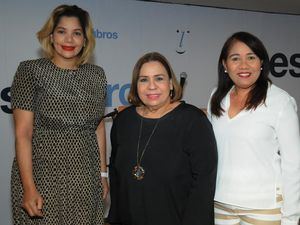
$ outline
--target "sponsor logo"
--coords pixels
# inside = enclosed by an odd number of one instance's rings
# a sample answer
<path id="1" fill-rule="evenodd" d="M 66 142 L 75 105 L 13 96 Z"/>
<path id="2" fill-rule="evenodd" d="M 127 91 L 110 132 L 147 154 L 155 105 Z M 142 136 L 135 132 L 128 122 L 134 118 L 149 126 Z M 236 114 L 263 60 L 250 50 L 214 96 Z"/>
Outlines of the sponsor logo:
<path id="1" fill-rule="evenodd" d="M 3 102 L 7 102 L 10 104 L 6 105 L 2 105 L 1 103 L 1 110 L 6 113 L 11 114 L 12 112 L 11 108 L 10 107 L 11 98 L 10 95 L 10 87 L 8 87 L 4 88 L 1 92 L 1 100 L 5 101 Z"/>
<path id="2" fill-rule="evenodd" d="M 282 77 L 286 75 L 289 72 L 290 75 L 294 77 L 300 77 L 300 53 L 296 53 L 291 55 L 289 59 L 288 58 L 287 56 L 282 53 L 275 53 L 270 59 L 270 63 L 271 65 L 270 70 L 271 74 L 275 77 Z"/>
<path id="3" fill-rule="evenodd" d="M 106 106 L 107 107 L 117 106 L 122 105 L 129 105 L 127 98 L 128 94 L 131 84 L 129 83 L 121 85 L 122 84 L 116 83 L 118 84 L 108 84 L 107 87 Z M 116 99 L 116 102 L 113 101 Z"/>
<path id="4" fill-rule="evenodd" d="M 115 32 L 108 31 L 104 31 L 97 28 L 93 30 L 95 38 L 100 39 L 118 39 L 119 37 L 119 33 Z"/>
<path id="5" fill-rule="evenodd" d="M 289 57 L 282 53 L 275 53 L 270 59 L 270 75 L 280 78 L 289 75 L 296 78 L 300 78 L 300 53 L 293 54 Z M 108 84 L 107 86 L 106 107 L 113 107 L 121 105 L 129 105 L 127 98 L 128 93 L 131 85 L 130 83 L 122 84 L 117 83 L 115 84 Z M 1 110 L 5 113 L 10 114 L 12 113 L 11 106 L 10 101 L 11 103 L 10 87 L 6 87 L 1 90 L 1 106 L 0 104 Z"/>
<path id="6" fill-rule="evenodd" d="M 186 40 L 188 35 L 190 34 L 190 31 L 188 30 L 177 30 L 176 33 L 177 31 L 178 39 L 178 45 L 176 49 L 176 52 L 179 54 L 184 54 L 186 52 L 185 43 Z"/>
<path id="7" fill-rule="evenodd" d="M 120 85 L 122 84 L 116 83 L 118 84 L 108 84 L 107 86 L 106 107 L 116 107 L 122 105 L 129 105 L 128 100 L 127 102 L 127 97 L 131 84 L 129 83 Z M 1 100 L 5 102 L 5 104 L 1 104 L 1 110 L 5 113 L 10 114 L 12 113 L 11 104 L 10 105 L 11 100 L 10 91 L 10 87 L 5 87 L 1 92 Z"/>

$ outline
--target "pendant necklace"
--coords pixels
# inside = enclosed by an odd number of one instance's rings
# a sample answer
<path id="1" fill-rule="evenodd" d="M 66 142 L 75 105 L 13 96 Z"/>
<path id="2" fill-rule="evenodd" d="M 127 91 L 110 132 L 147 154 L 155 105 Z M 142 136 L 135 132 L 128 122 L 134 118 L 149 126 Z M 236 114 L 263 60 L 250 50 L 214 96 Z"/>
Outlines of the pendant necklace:
<path id="1" fill-rule="evenodd" d="M 139 154 L 140 150 L 140 142 L 142 134 L 143 123 L 143 119 L 141 116 L 141 118 L 138 141 L 137 146 L 137 154 L 136 152 L 137 157 L 136 164 L 133 169 L 132 172 L 133 175 L 136 180 L 141 180 L 144 178 L 145 174 L 145 169 L 141 166 L 141 162 L 145 152 L 149 144 L 151 139 L 155 132 L 158 126 L 160 118 L 157 120 L 155 124 L 147 141 L 146 142 L 145 146 L 141 152 L 140 156 Z"/>

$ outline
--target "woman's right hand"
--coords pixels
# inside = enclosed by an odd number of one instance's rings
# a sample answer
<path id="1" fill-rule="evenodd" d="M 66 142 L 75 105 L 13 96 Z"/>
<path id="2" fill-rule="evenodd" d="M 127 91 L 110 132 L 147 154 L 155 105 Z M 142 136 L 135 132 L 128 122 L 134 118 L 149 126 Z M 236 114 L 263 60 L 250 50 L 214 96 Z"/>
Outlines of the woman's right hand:
<path id="1" fill-rule="evenodd" d="M 14 109 L 13 112 L 15 127 L 15 136 L 16 156 L 23 188 L 24 192 L 23 197 L 22 206 L 27 213 L 32 217 L 43 217 L 42 209 L 43 205 L 43 200 L 42 196 L 38 192 L 33 179 L 32 152 L 33 125 L 34 123 L 34 112 L 18 109 Z"/>
<path id="2" fill-rule="evenodd" d="M 32 217 L 43 217 L 42 209 L 43 207 L 43 199 L 39 192 L 35 189 L 34 190 L 30 190 L 24 191 L 22 207 L 24 208 L 31 218 Z"/>

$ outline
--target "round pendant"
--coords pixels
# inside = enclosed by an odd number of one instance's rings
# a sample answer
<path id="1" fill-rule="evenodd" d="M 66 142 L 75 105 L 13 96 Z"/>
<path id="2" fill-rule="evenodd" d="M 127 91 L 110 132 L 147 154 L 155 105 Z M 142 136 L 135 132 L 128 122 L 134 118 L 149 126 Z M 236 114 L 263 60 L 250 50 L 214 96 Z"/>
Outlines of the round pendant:
<path id="1" fill-rule="evenodd" d="M 138 165 L 134 166 L 134 167 L 132 171 L 132 173 L 135 179 L 140 180 L 142 180 L 144 178 L 145 172 L 144 168 Z"/>

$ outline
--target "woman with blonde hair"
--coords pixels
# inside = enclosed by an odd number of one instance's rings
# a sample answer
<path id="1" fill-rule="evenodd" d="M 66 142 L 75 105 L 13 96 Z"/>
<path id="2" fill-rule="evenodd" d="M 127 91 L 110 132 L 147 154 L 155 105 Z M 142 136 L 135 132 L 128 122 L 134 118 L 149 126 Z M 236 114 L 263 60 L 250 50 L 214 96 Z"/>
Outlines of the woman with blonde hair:
<path id="1" fill-rule="evenodd" d="M 103 198 L 107 196 L 108 190 L 105 155 L 105 128 L 101 119 L 104 113 L 106 89 L 106 77 L 101 67 L 87 63 L 95 44 L 91 22 L 88 12 L 74 5 L 61 5 L 54 9 L 50 17 L 37 35 L 46 57 L 38 59 L 21 62 L 15 75 L 11 90 L 12 104 L 15 128 L 15 140 L 16 156 L 13 162 L 11 192 L 12 197 L 13 219 L 15 225 L 43 224 L 54 225 L 62 224 L 79 225 L 103 225 Z"/>

